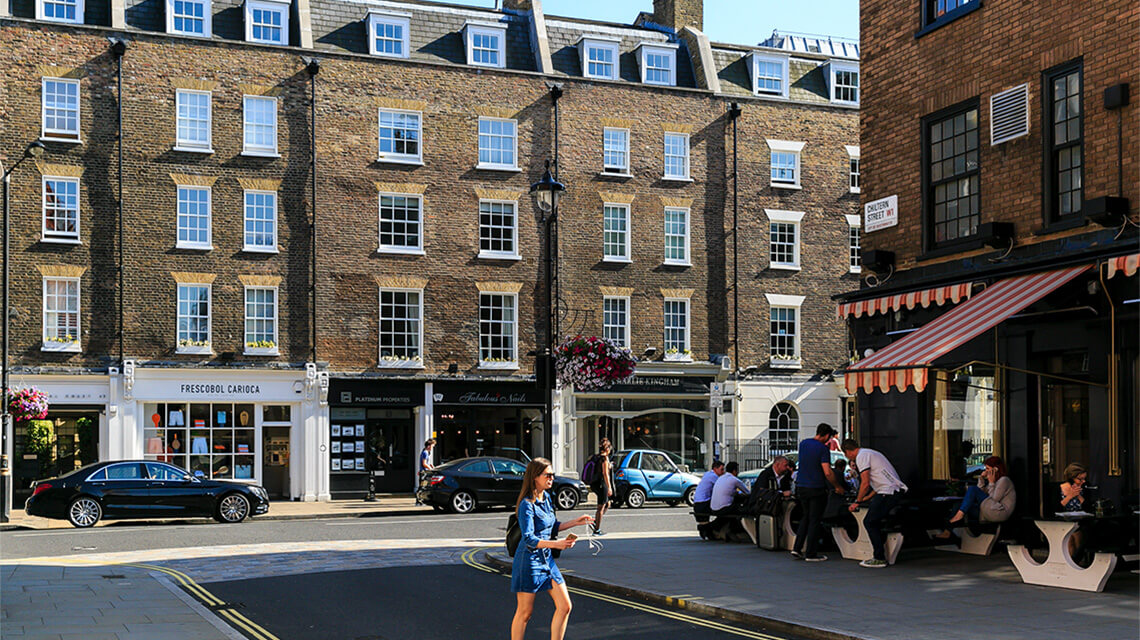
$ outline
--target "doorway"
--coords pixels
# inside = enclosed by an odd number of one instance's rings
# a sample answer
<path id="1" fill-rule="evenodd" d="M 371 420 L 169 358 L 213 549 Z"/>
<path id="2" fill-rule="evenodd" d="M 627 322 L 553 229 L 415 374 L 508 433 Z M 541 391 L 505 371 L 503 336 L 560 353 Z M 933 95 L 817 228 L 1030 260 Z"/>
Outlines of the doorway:
<path id="1" fill-rule="evenodd" d="M 290 426 L 266 426 L 262 428 L 263 440 L 263 447 L 262 484 L 271 499 L 288 499 L 290 495 L 290 475 L 289 471 L 290 449 Z"/>
<path id="2" fill-rule="evenodd" d="M 13 443 L 15 460 L 13 466 L 13 504 L 20 505 L 31 495 L 31 483 L 35 480 L 66 474 L 81 467 L 98 461 L 98 450 L 100 411 L 96 409 L 70 408 L 52 409 L 43 420 L 13 422 Z"/>

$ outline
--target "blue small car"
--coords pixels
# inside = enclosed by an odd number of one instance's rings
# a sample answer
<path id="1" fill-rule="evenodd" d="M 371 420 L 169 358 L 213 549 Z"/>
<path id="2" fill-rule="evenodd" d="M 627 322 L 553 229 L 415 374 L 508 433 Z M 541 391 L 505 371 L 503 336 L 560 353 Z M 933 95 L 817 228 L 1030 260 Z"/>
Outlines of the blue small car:
<path id="1" fill-rule="evenodd" d="M 671 506 L 676 506 L 682 501 L 691 506 L 694 501 L 695 490 L 700 481 L 700 476 L 685 472 L 678 468 L 664 452 L 652 450 L 639 449 L 619 452 L 614 455 L 615 496 L 617 504 L 626 504 L 632 508 L 641 508 L 647 500 L 655 500 L 664 501 Z"/>

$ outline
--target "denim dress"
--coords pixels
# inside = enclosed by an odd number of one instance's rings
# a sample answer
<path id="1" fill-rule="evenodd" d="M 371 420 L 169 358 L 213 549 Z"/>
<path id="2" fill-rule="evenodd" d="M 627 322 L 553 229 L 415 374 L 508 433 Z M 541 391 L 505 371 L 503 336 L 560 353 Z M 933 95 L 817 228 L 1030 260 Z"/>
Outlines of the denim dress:
<path id="1" fill-rule="evenodd" d="M 554 583 L 562 584 L 564 580 L 551 555 L 551 549 L 537 549 L 538 541 L 552 539 L 552 533 L 557 531 L 559 526 L 549 495 L 544 494 L 542 501 L 522 500 L 517 509 L 518 524 L 522 535 L 522 540 L 514 555 L 511 580 L 511 591 L 517 592 L 535 593 L 551 589 Z"/>

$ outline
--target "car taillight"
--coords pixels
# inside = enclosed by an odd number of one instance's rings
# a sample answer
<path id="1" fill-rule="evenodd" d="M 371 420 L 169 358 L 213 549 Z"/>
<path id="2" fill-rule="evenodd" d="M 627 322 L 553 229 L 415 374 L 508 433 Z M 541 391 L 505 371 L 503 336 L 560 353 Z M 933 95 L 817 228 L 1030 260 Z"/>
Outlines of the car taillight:
<path id="1" fill-rule="evenodd" d="M 616 472 L 616 477 L 620 479 L 620 478 L 624 478 L 624 470 L 620 470 Z"/>
<path id="2" fill-rule="evenodd" d="M 33 497 L 44 491 L 53 487 L 53 485 L 49 483 L 37 483 L 34 488 Z"/>
<path id="3" fill-rule="evenodd" d="M 429 481 L 429 485 L 435 485 L 439 484 L 443 482 L 446 476 L 440 475 L 432 475 Z"/>

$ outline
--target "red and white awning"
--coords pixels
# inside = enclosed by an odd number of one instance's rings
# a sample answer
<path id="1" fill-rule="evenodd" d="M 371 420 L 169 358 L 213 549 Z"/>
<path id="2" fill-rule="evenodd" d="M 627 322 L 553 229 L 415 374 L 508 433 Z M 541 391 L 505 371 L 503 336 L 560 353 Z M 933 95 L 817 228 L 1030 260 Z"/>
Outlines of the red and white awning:
<path id="1" fill-rule="evenodd" d="M 921 392 L 927 384 L 929 365 L 935 360 L 964 344 L 1047 295 L 1088 269 L 1090 264 L 1007 279 L 998 282 L 963 304 L 947 312 L 935 320 L 857 363 L 846 372 L 845 381 L 848 392 L 853 393 L 861 389 L 869 394 L 877 389 L 886 392 L 893 387 L 904 392 L 909 386 Z"/>
<path id="2" fill-rule="evenodd" d="M 857 318 L 866 315 L 871 316 L 877 313 L 887 313 L 904 307 L 909 310 L 919 306 L 926 308 L 933 304 L 941 306 L 947 302 L 957 303 L 962 300 L 970 298 L 972 289 L 971 283 L 964 283 L 930 289 L 860 301 L 845 303 L 838 305 L 837 317 L 841 320 L 848 316 L 852 315 Z"/>
<path id="3" fill-rule="evenodd" d="M 1112 258 L 1107 262 L 1107 278 L 1111 278 L 1120 273 L 1126 276 L 1130 276 L 1135 275 L 1140 267 L 1140 254 L 1129 255 Z"/>

